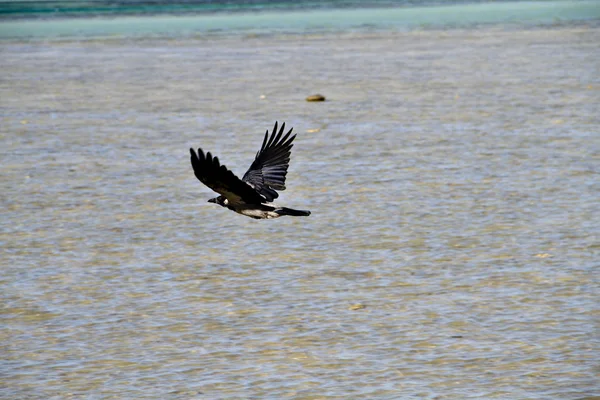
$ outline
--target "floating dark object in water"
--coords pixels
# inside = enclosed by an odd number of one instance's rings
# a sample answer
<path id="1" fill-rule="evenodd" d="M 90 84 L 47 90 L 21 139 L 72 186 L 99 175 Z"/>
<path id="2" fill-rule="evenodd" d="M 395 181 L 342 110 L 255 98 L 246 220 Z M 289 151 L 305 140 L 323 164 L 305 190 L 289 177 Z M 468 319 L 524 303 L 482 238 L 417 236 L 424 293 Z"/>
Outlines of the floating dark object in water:
<path id="1" fill-rule="evenodd" d="M 311 102 L 315 102 L 326 101 L 325 96 L 324 96 L 320 94 L 317 94 L 309 96 L 306 99 L 306 101 Z"/>

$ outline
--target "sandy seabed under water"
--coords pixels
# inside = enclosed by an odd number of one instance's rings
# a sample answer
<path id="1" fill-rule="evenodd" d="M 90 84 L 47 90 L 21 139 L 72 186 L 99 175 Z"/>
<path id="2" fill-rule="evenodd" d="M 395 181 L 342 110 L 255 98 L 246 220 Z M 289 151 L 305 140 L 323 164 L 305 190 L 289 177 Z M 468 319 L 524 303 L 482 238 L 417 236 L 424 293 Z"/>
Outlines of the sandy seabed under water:
<path id="1" fill-rule="evenodd" d="M 582 25 L 526 29 L 497 29 L 195 38 L 62 40 L 0 42 L 1 177 L 0 200 L 4 212 L 0 223 L 3 368 L 3 396 L 16 399 L 113 398 L 214 399 L 237 398 L 354 399 L 580 399 L 600 394 L 597 378 L 598 330 L 598 217 L 600 138 L 600 28 Z M 282 205 L 313 211 L 310 217 L 256 222 L 205 202 L 214 195 L 194 178 L 188 159 L 191 145 L 212 151 L 241 177 L 274 120 L 284 121 L 298 133 Z M 318 92 L 328 97 L 325 103 L 306 103 L 305 97 Z"/>

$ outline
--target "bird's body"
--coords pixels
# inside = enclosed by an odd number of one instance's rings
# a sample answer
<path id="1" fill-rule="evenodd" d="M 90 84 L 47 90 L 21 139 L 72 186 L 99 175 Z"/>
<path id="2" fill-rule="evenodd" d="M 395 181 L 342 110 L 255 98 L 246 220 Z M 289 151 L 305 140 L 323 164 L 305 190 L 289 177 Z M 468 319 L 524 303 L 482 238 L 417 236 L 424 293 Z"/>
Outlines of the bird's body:
<path id="1" fill-rule="evenodd" d="M 200 181 L 221 195 L 207 201 L 220 205 L 238 213 L 256 219 L 271 219 L 286 215 L 295 216 L 309 216 L 311 211 L 296 210 L 276 205 L 271 202 L 279 196 L 276 190 L 285 190 L 285 181 L 295 135 L 290 137 L 292 129 L 283 136 L 285 122 L 277 132 L 277 121 L 270 138 L 267 131 L 261 148 L 257 154 L 255 160 L 241 180 L 230 171 L 225 165 L 221 165 L 217 157 L 212 156 L 210 152 L 204 153 L 200 148 L 197 153 L 190 148 L 191 162 L 195 175 Z"/>

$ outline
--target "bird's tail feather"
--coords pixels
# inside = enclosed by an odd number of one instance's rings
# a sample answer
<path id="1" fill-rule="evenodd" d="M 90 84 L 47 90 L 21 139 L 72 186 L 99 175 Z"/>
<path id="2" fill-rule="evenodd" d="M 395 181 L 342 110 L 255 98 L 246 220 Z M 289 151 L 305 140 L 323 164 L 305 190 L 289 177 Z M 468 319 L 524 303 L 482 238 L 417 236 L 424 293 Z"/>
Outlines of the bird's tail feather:
<path id="1" fill-rule="evenodd" d="M 312 213 L 311 212 L 306 210 L 297 210 L 284 207 L 280 207 L 275 210 L 275 212 L 282 216 L 308 216 Z"/>

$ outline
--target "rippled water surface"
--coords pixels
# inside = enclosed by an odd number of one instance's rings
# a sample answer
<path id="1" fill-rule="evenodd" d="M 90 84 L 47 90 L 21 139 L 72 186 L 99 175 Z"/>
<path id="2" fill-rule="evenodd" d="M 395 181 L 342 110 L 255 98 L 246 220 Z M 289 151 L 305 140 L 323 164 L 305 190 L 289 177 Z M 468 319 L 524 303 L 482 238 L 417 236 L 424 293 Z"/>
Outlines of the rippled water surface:
<path id="1" fill-rule="evenodd" d="M 578 399 L 600 394 L 597 378 L 598 353 L 599 177 L 600 29 L 582 26 L 526 30 L 469 30 L 166 40 L 122 39 L 42 42 L 4 42 L 0 48 L 1 164 L 1 200 L 2 398 L 21 399 L 107 398 L 169 399 L 282 398 L 307 399 L 429 398 L 444 399 Z M 274 120 L 284 121 L 298 133 L 282 205 L 313 211 L 311 217 L 256 221 L 205 202 L 214 195 L 194 178 L 188 158 L 191 145 L 213 151 L 240 176 L 244 172 Z M 325 103 L 306 103 L 305 96 L 319 92 L 328 97 Z"/>

